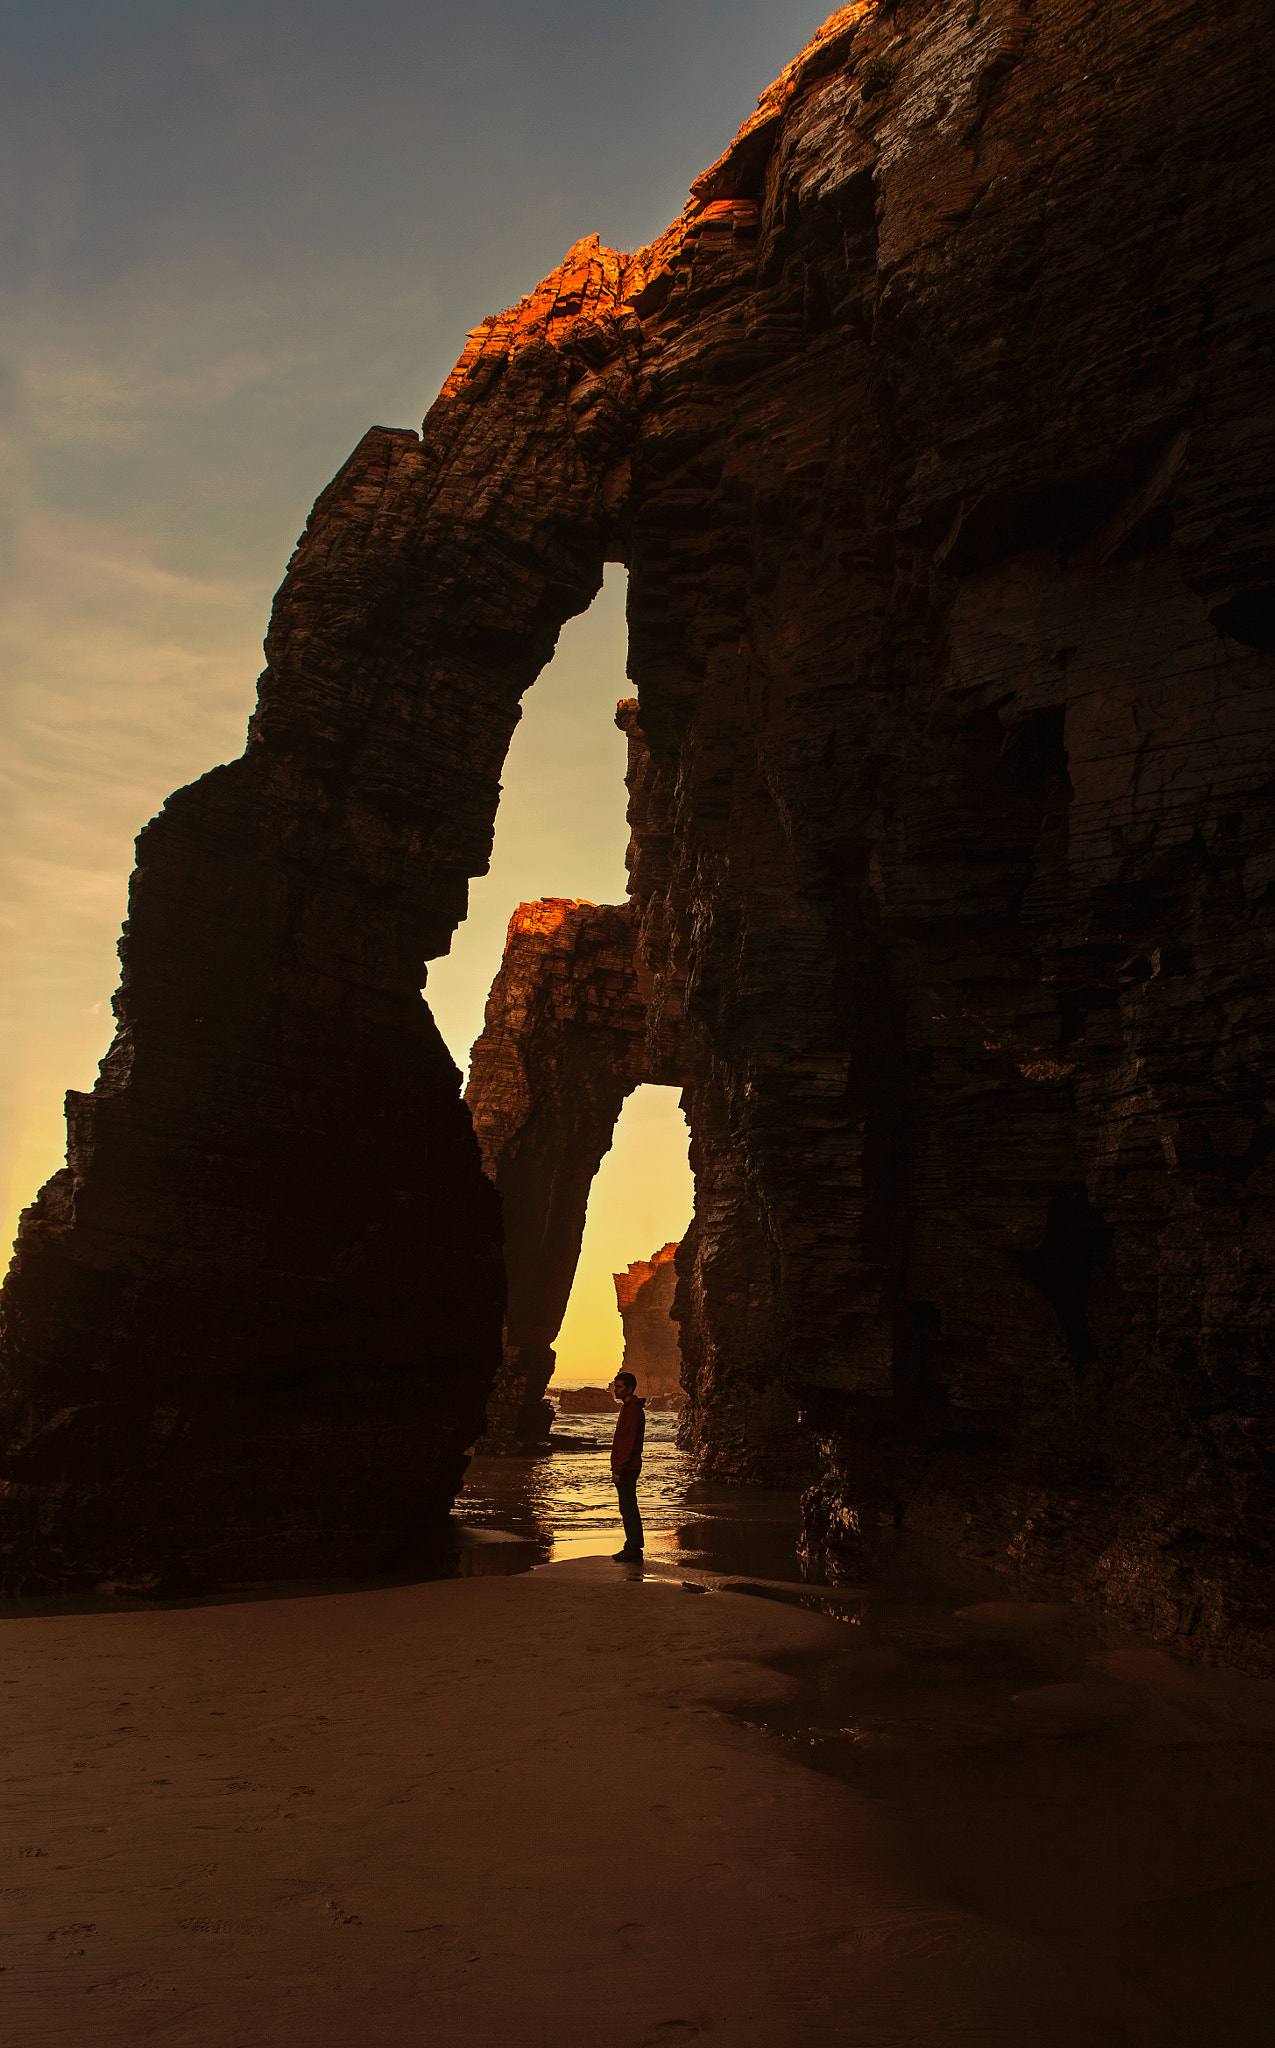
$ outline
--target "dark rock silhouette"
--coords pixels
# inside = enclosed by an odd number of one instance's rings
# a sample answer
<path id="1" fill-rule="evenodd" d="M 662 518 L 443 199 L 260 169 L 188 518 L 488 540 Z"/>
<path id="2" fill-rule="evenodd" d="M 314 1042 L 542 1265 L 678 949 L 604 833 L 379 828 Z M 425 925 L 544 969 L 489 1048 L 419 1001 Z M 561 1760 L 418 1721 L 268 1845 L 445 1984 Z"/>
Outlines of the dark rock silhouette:
<path id="1" fill-rule="evenodd" d="M 168 1570 L 184 1562 L 360 1555 L 441 1506 L 500 1356 L 496 1229 L 446 1061 L 416 995 L 422 959 L 442 950 L 487 857 L 501 762 L 522 693 L 611 557 L 630 564 L 630 664 L 645 751 L 631 782 L 634 952 L 647 1051 L 687 1087 L 697 1164 L 696 1220 L 677 1257 L 692 1442 L 710 1468 L 765 1461 L 765 1400 L 800 1408 L 820 1450 L 807 1541 L 833 1572 L 852 1572 L 864 1518 L 905 1522 L 995 1563 L 1052 1580 L 1199 1652 L 1270 1668 L 1272 1637 L 1272 796 L 1275 387 L 1269 365 L 1274 184 L 1263 0 L 1213 7 L 899 3 L 844 8 L 785 72 L 662 240 L 631 258 L 583 242 L 533 296 L 477 330 L 418 439 L 374 429 L 318 504 L 277 604 L 246 756 L 176 796 L 140 840 L 115 1044 L 93 1096 L 72 1101 L 70 1163 L 26 1217 L 5 1299 L 12 1452 L 6 1529 L 16 1569 Z M 719 1341 L 729 1316 L 758 1356 Z"/>
<path id="2" fill-rule="evenodd" d="M 812 1439 L 802 1425 L 798 1394 L 785 1354 L 784 1333 L 775 1298 L 773 1247 L 748 1184 L 747 1161 L 733 1138 L 727 1091 L 720 1074 L 688 1091 L 692 1137 L 690 1158 L 695 1180 L 695 1215 L 676 1253 L 678 1280 L 673 1313 L 678 1323 L 683 1383 L 688 1395 L 678 1439 L 705 1476 L 734 1485 L 804 1486 L 816 1473 Z"/>
<path id="3" fill-rule="evenodd" d="M 619 1405 L 610 1389 L 598 1386 L 586 1386 L 579 1388 L 561 1390 L 559 1394 L 559 1412 L 563 1414 L 615 1414 Z"/>
<path id="4" fill-rule="evenodd" d="M 711 1020 L 687 1010 L 687 978 L 695 958 L 675 881 L 684 855 L 678 843 L 688 792 L 677 771 L 677 760 L 648 747 L 637 699 L 621 701 L 616 720 L 628 738 L 629 888 L 640 918 L 633 957 L 638 986 L 646 1005 L 647 1058 L 651 1077 L 684 1083 L 681 1104 L 691 1132 L 689 1157 L 695 1183 L 694 1216 L 674 1255 L 677 1280 L 671 1312 L 678 1326 L 683 1404 L 678 1438 L 705 1476 L 736 1484 L 784 1486 L 806 1483 L 814 1471 L 812 1440 L 801 1424 L 791 1360 L 787 1360 L 773 1293 L 773 1248 L 748 1182 L 746 1158 L 732 1130 L 724 1067 L 717 1057 Z"/>

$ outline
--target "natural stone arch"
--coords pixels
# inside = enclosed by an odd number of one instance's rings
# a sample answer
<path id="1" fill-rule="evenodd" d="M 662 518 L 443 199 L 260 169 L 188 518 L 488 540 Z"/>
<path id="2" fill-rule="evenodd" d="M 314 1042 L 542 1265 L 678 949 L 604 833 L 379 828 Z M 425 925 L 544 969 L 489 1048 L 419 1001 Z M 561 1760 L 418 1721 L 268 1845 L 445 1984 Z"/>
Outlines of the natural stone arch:
<path id="1" fill-rule="evenodd" d="M 254 1566 L 368 1557 L 413 1515 L 440 1512 L 499 1355 L 495 1217 L 416 991 L 421 956 L 442 949 L 486 850 L 498 763 L 523 689 L 612 550 L 630 563 L 630 666 L 650 753 L 649 822 L 633 877 L 649 1044 L 691 1029 L 770 1262 L 778 1356 L 820 1446 L 810 1541 L 851 1577 L 865 1512 L 1091 1595 L 1209 1653 L 1269 1662 L 1272 1366 L 1271 665 L 1272 398 L 1264 364 L 1273 193 L 1260 0 L 1223 12 L 1160 0 L 1118 11 L 1062 0 L 1046 13 L 901 1 L 844 8 L 784 73 L 661 243 L 632 262 L 583 248 L 535 299 L 477 331 L 424 436 L 374 434 L 323 501 L 280 601 L 261 713 L 246 758 L 181 794 L 142 841 L 117 1048 L 89 1105 L 73 1102 L 71 1164 L 29 1220 L 9 1288 L 11 1543 L 30 1567 Z M 353 1302 L 367 1374 L 339 1356 L 342 1301 Z M 887 58 L 889 87 L 863 96 L 863 65 Z"/>
<path id="2" fill-rule="evenodd" d="M 500 1196 L 508 1290 L 502 1364 L 487 1403 L 486 1451 L 504 1452 L 533 1447 L 547 1436 L 553 1407 L 544 1397 L 554 1366 L 553 1345 L 566 1310 L 580 1252 L 590 1188 L 628 1095 L 649 1078 L 645 1011 L 635 972 L 636 907 L 547 898 L 518 906 L 510 921 L 503 958 L 488 999 L 484 1031 L 474 1045 L 466 1097 L 488 1177 Z"/>
<path id="3" fill-rule="evenodd" d="M 646 1081 L 681 1087 L 694 1183 L 694 1215 L 677 1251 L 674 1302 L 687 1403 L 678 1435 L 705 1476 L 743 1484 L 792 1485 L 813 1477 L 812 1447 L 800 1427 L 796 1393 L 786 1374 L 773 1288 L 773 1250 L 749 1191 L 711 1047 L 686 1014 L 684 962 L 663 931 L 654 886 L 664 860 L 670 794 L 646 743 L 637 701 L 626 699 L 615 715 L 626 740 L 631 901 L 619 906 L 555 898 L 520 905 L 511 918 L 500 970 L 493 982 L 465 1093 L 488 1177 L 500 1195 L 508 1289 L 502 1365 L 488 1400 L 485 1451 L 529 1449 L 546 1438 L 553 1409 L 544 1397 L 577 1265 L 591 1186 L 627 1097 Z"/>
<path id="4" fill-rule="evenodd" d="M 258 701 L 243 757 L 174 795 L 140 836 L 121 954 L 116 1036 L 93 1093 L 68 1098 L 68 1163 L 25 1214 L 4 1298 L 9 1571 L 18 1577 L 76 1575 L 162 1583 L 373 1565 L 416 1527 L 446 1517 L 498 1358 L 503 1282 L 498 1218 L 448 1056 L 419 993 L 425 960 L 447 950 L 474 875 L 486 870 L 503 761 L 523 693 L 551 654 L 560 626 L 596 595 L 606 558 L 622 554 L 636 318 L 624 303 L 646 276 L 592 240 L 579 244 L 530 299 L 477 331 L 418 435 L 373 428 L 316 504 L 274 604 Z"/>
<path id="5" fill-rule="evenodd" d="M 501 1200 L 508 1293 L 501 1369 L 488 1400 L 484 1450 L 500 1453 L 532 1450 L 547 1437 L 553 1406 L 544 1398 L 579 1256 L 590 1190 L 627 1098 L 646 1081 L 682 1085 L 695 1187 L 695 1214 L 677 1250 L 673 1301 L 687 1402 L 679 1435 L 705 1476 L 745 1484 L 791 1485 L 813 1477 L 812 1452 L 800 1429 L 795 1394 L 784 1379 L 772 1284 L 772 1254 L 733 1146 L 720 1085 L 703 1067 L 692 1032 L 665 1027 L 653 1051 L 638 966 L 639 906 L 548 899 L 520 905 L 510 920 L 503 958 L 488 999 L 484 1031 L 474 1045 L 466 1096 L 486 1171 Z M 630 785 L 641 776 L 641 741 L 628 705 Z"/>

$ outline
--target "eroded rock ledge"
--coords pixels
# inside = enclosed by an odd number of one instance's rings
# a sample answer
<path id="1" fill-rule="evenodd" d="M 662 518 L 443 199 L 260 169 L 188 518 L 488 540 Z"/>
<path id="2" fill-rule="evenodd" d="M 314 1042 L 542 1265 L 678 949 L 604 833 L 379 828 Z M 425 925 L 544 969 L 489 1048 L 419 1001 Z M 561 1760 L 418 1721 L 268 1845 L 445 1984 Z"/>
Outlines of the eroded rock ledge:
<path id="1" fill-rule="evenodd" d="M 676 1277 L 674 1262 L 679 1243 L 672 1240 L 654 1252 L 649 1260 L 631 1261 L 625 1271 L 612 1275 L 623 1332 L 622 1367 L 636 1375 L 641 1391 L 653 1395 L 681 1395 L 681 1359 L 677 1327 L 672 1314 Z"/>
<path id="2" fill-rule="evenodd" d="M 442 1501 L 500 1354 L 496 1226 L 446 1062 L 415 991 L 487 858 L 499 771 L 521 694 L 611 557 L 630 563 L 630 667 L 648 751 L 635 785 L 634 960 L 650 1047 L 688 1046 L 702 1197 L 678 1261 L 709 1353 L 733 1372 L 715 1304 L 765 1338 L 765 1383 L 800 1405 L 821 1445 L 809 1543 L 847 1572 L 863 1517 L 885 1516 L 1091 1597 L 1195 1650 L 1270 1668 L 1272 1638 L 1272 801 L 1275 479 L 1270 282 L 1274 203 L 1264 5 L 899 2 L 845 8 L 790 67 L 664 238 L 631 258 L 582 242 L 536 294 L 475 332 L 422 437 L 375 429 L 319 502 L 275 607 L 260 705 L 244 758 L 177 795 L 140 841 L 115 1044 L 94 1094 L 73 1104 L 70 1164 L 27 1216 L 4 1302 L 13 1453 L 8 1541 L 29 1566 L 230 1555 L 350 1555 Z M 372 1452 L 408 1429 L 421 1484 L 371 1488 Z M 712 1396 L 692 1418 L 706 1462 L 724 1446 Z M 346 1457 L 351 1412 L 370 1454 Z"/>
<path id="3" fill-rule="evenodd" d="M 466 1095 L 486 1172 L 500 1197 L 504 1225 L 508 1299 L 501 1367 L 487 1404 L 486 1451 L 523 1450 L 548 1437 L 553 1411 L 544 1394 L 554 1367 L 553 1343 L 565 1313 L 579 1255 L 590 1188 L 627 1096 L 648 1076 L 645 1011 L 634 970 L 636 916 L 632 906 L 595 906 L 581 899 L 546 899 L 520 905 L 511 916 L 503 959 L 487 1002 L 484 1031 L 473 1047 Z"/>

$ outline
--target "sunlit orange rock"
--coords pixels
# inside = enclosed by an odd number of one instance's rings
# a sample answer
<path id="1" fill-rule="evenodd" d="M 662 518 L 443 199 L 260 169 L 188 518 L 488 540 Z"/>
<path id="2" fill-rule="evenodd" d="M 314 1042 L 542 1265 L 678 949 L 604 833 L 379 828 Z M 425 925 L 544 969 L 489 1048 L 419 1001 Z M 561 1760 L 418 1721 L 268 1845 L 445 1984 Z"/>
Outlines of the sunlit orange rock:
<path id="1" fill-rule="evenodd" d="M 681 1397 L 681 1354 L 672 1310 L 677 1278 L 674 1262 L 679 1244 L 675 1239 L 654 1252 L 649 1260 L 630 1262 L 625 1272 L 612 1275 L 624 1333 L 623 1368 L 636 1374 L 642 1394 Z"/>
<path id="2" fill-rule="evenodd" d="M 631 1262 L 623 1273 L 618 1272 L 613 1275 L 618 1307 L 622 1316 L 634 1307 L 639 1295 L 656 1276 L 671 1271 L 678 1246 L 677 1241 L 670 1241 L 653 1253 L 650 1259 Z"/>
<path id="3" fill-rule="evenodd" d="M 573 911 L 597 908 L 587 899 L 561 899 L 553 898 L 520 904 L 512 915 L 507 929 L 506 955 L 514 939 L 523 937 L 540 938 L 547 937 L 561 929 Z"/>

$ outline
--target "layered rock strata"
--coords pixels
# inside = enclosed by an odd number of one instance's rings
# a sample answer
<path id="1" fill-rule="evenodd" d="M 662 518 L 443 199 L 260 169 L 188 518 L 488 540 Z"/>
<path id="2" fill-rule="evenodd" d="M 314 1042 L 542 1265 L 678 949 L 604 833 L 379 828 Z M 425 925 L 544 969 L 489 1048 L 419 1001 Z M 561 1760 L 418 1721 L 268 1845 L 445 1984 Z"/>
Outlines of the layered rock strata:
<path id="1" fill-rule="evenodd" d="M 508 1297 L 502 1363 L 488 1401 L 484 1451 L 520 1451 L 546 1439 L 554 1411 L 545 1394 L 554 1366 L 553 1344 L 565 1312 L 578 1261 L 591 1183 L 611 1142 L 623 1101 L 648 1076 L 645 1011 L 633 966 L 636 915 L 632 906 L 596 906 L 579 899 L 547 899 L 518 906 L 510 921 L 502 963 L 489 995 L 483 1032 L 473 1047 L 466 1095 L 486 1173 L 499 1194 L 504 1226 Z"/>
<path id="2" fill-rule="evenodd" d="M 680 1395 L 681 1361 L 677 1326 L 671 1315 L 677 1274 L 673 1263 L 679 1243 L 671 1241 L 652 1254 L 650 1260 L 633 1261 L 624 1271 L 613 1274 L 617 1305 L 623 1332 L 622 1369 L 633 1372 L 644 1395 Z"/>
<path id="3" fill-rule="evenodd" d="M 665 959 L 712 1051 L 721 1129 L 769 1248 L 783 1373 L 818 1436 L 825 1475 L 810 1504 L 810 1551 L 850 1574 L 864 1516 L 901 1520 L 995 1561 L 1105 1596 L 1120 1612 L 1204 1649 L 1261 1662 L 1270 1646 L 1270 978 L 1272 387 L 1266 374 L 1272 219 L 1269 136 L 1250 64 L 1260 19 L 1151 4 L 1099 19 L 1087 8 L 916 6 L 867 13 L 801 74 L 754 175 L 734 152 L 697 189 L 761 202 L 755 269 L 734 240 L 697 251 L 659 326 L 633 524 L 630 661 L 655 778 L 675 794 L 643 914 L 658 1003 Z"/>
<path id="4" fill-rule="evenodd" d="M 800 1389 L 791 1373 L 791 1355 L 776 1289 L 776 1253 L 748 1180 L 747 1158 L 732 1134 L 727 1094 L 719 1075 L 687 1091 L 687 1113 L 692 1132 L 690 1159 L 695 1185 L 694 1217 L 678 1248 L 673 1313 L 678 1325 L 686 1403 L 679 1426 L 679 1442 L 703 1476 L 729 1484 L 780 1487 L 804 1486 L 816 1476 L 813 1443 L 802 1422 Z"/>
<path id="5" fill-rule="evenodd" d="M 678 1439 L 705 1477 L 733 1484 L 780 1487 L 805 1484 L 814 1474 L 813 1443 L 802 1423 L 774 1294 L 775 1246 L 760 1216 L 758 1185 L 750 1180 L 748 1159 L 733 1130 L 710 1017 L 687 1008 L 688 973 L 695 956 L 693 927 L 683 914 L 679 875 L 688 855 L 678 836 L 678 814 L 686 793 L 679 760 L 648 747 L 638 699 L 621 701 L 615 719 L 627 738 L 629 888 L 639 920 L 634 957 L 637 982 L 646 1006 L 647 1059 L 652 1076 L 682 1083 L 681 1106 L 691 1133 L 689 1158 L 694 1180 L 694 1218 L 676 1250 L 672 1315 L 677 1327 L 683 1404 Z"/>
<path id="6" fill-rule="evenodd" d="M 902 0 L 842 9 L 780 79 L 665 237 L 632 259 L 583 243 L 534 296 L 477 331 L 418 439 L 376 430 L 322 499 L 275 607 L 261 704 L 244 758 L 178 795 L 146 835 L 132 899 L 118 1046 L 73 1119 L 71 1165 L 28 1215 L 5 1298 L 15 1429 L 13 1543 L 29 1559 L 162 1555 L 186 1472 L 204 1472 L 198 1389 L 250 1406 L 282 1344 L 278 1413 L 309 1414 L 296 1314 L 310 1312 L 333 1396 L 280 1500 L 341 1496 L 340 1375 L 349 1373 L 374 1441 L 401 1371 L 419 1393 L 420 1501 L 439 1502 L 499 1353 L 494 1225 L 417 992 L 422 956 L 442 950 L 487 854 L 499 769 L 522 691 L 611 556 L 630 563 L 630 667 L 648 751 L 634 796 L 635 965 L 649 1050 L 681 1036 L 703 1187 L 722 1185 L 715 1250 L 752 1276 L 720 1292 L 767 1326 L 765 1374 L 808 1419 L 822 1453 L 808 1542 L 833 1570 L 851 1570 L 862 1518 L 884 1516 L 1086 1594 L 1200 1651 L 1265 1665 L 1272 1644 L 1272 815 L 1269 749 L 1275 714 L 1271 141 L 1264 5 Z M 218 1478 L 261 1552 L 293 1526 L 265 1479 L 290 1453 L 283 1428 L 262 1471 Z M 469 1348 L 433 1342 L 441 1271 Z M 349 1270 L 355 1340 L 327 1339 Z M 693 1422 L 704 1458 L 716 1456 L 715 1395 Z M 371 1311 L 424 1345 L 419 1373 Z M 690 1289 L 708 1212 L 678 1254 Z M 93 1485 L 107 1534 L 88 1535 Z"/>

